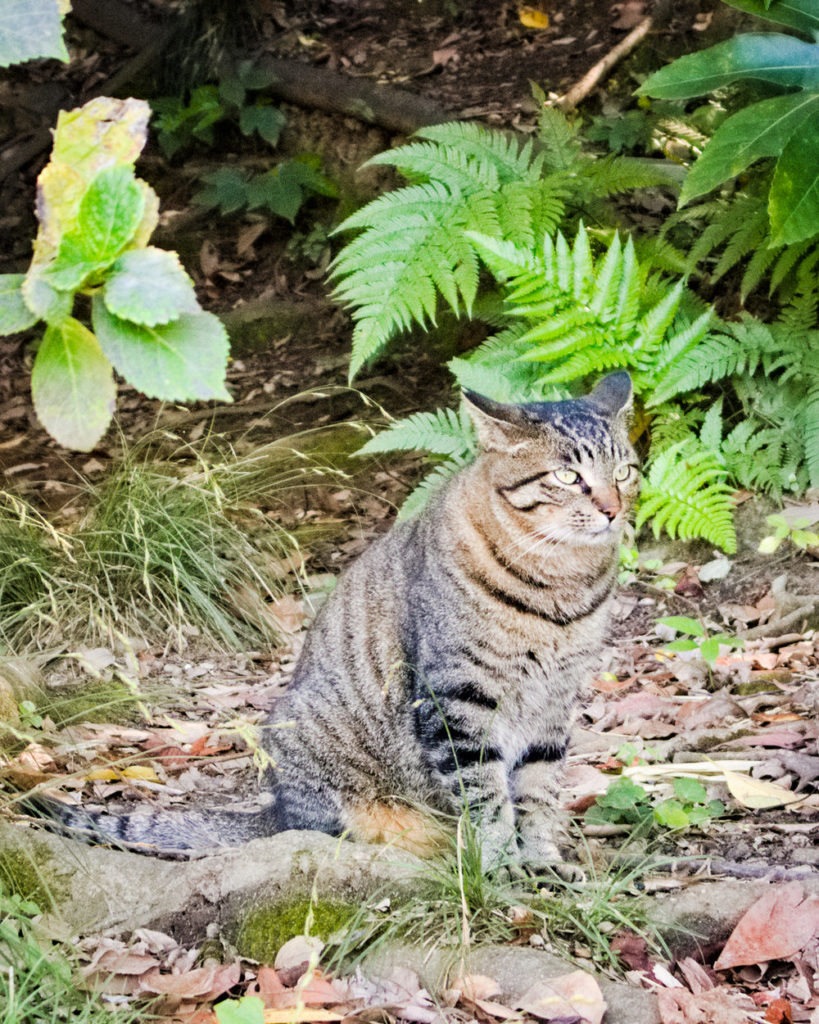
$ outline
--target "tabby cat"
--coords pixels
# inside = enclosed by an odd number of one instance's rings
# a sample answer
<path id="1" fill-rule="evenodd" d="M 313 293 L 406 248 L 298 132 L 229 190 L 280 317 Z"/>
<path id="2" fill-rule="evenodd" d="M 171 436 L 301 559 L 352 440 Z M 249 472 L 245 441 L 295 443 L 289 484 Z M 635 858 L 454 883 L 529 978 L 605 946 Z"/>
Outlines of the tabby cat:
<path id="1" fill-rule="evenodd" d="M 580 686 L 592 671 L 604 641 L 623 525 L 638 490 L 638 468 L 628 437 L 631 385 L 627 372 L 609 374 L 588 396 L 564 401 L 506 405 L 466 391 L 464 399 L 476 426 L 481 454 L 442 489 L 420 516 L 394 527 L 348 568 L 310 629 L 290 687 L 276 705 L 264 731 L 264 746 L 276 762 L 268 777 L 273 801 L 256 814 L 220 811 L 93 816 L 94 828 L 117 840 L 185 850 L 235 842 L 287 829 L 311 829 L 428 851 L 440 840 L 440 823 L 468 806 L 478 826 L 485 867 L 509 858 L 535 870 L 560 861 L 556 824 L 559 778 Z"/>

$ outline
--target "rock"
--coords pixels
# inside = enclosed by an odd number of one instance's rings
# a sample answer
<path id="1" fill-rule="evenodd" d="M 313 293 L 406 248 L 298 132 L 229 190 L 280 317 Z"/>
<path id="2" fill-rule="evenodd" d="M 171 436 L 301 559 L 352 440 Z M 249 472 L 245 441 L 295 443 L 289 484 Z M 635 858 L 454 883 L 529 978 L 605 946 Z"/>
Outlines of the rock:
<path id="1" fill-rule="evenodd" d="M 577 965 L 548 952 L 519 946 L 497 945 L 480 946 L 470 951 L 463 962 L 458 949 L 407 945 L 396 945 L 365 956 L 361 964 L 362 974 L 373 979 L 387 978 L 396 967 L 408 968 L 417 974 L 421 984 L 430 992 L 443 991 L 451 973 L 484 975 L 497 981 L 501 992 L 500 1002 L 509 1007 L 537 982 L 550 978 L 568 974 L 577 969 Z M 659 1024 L 660 1018 L 655 995 L 595 973 L 607 1004 L 606 1024 Z"/>

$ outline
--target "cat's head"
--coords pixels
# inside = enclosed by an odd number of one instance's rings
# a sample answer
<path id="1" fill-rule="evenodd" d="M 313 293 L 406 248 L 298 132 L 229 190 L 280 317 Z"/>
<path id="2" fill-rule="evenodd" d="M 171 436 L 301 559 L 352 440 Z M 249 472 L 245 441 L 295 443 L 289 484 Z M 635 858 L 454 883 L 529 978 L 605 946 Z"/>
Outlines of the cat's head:
<path id="1" fill-rule="evenodd" d="M 627 435 L 632 402 L 631 378 L 625 371 L 607 375 L 588 395 L 570 400 L 521 404 L 500 404 L 473 392 L 463 392 L 476 428 L 490 482 L 501 509 L 530 531 L 560 539 L 576 538 L 590 543 L 615 541 L 640 488 L 636 455 Z"/>

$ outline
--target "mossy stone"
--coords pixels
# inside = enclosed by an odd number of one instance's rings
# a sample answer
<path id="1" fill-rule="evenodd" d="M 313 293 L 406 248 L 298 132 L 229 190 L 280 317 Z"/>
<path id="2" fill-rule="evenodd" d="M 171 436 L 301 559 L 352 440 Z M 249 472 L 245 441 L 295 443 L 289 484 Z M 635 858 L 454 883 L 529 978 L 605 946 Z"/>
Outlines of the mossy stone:
<path id="1" fill-rule="evenodd" d="M 51 849 L 46 843 L 39 843 L 35 840 L 30 840 L 25 849 L 10 849 L 0 852 L 0 888 L 12 894 L 35 903 L 44 911 L 53 910 L 61 898 L 68 896 L 69 891 L 64 882 L 59 879 Z"/>
<path id="2" fill-rule="evenodd" d="M 272 963 L 278 951 L 286 941 L 305 932 L 309 920 L 309 933 L 325 940 L 335 932 L 347 927 L 357 912 L 356 906 L 341 901 L 321 900 L 315 902 L 304 896 L 286 903 L 254 907 L 238 922 L 237 931 L 234 943 L 239 954 L 263 963 Z"/>

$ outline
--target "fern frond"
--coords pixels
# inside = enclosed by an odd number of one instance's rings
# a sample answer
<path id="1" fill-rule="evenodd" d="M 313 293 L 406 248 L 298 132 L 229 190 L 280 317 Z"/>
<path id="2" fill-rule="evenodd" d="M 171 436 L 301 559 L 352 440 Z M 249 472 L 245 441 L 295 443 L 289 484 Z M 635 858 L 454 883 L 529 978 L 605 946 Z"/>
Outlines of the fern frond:
<path id="1" fill-rule="evenodd" d="M 480 159 L 454 146 L 443 146 L 433 142 L 415 142 L 375 155 L 362 166 L 385 165 L 394 166 L 410 183 L 436 181 L 452 189 L 468 192 L 480 188 L 500 188 L 500 178 L 497 168 L 486 158 Z"/>
<path id="2" fill-rule="evenodd" d="M 489 129 L 474 122 L 449 122 L 422 128 L 415 133 L 417 137 L 435 142 L 442 147 L 452 147 L 480 162 L 486 161 L 497 172 L 500 183 L 521 180 L 537 181 L 540 177 L 544 158 L 542 154 L 534 154 L 531 139 L 522 143 L 512 135 Z"/>
<path id="3" fill-rule="evenodd" d="M 578 167 L 578 172 L 594 195 L 599 198 L 637 189 L 659 186 L 674 188 L 680 188 L 683 174 L 682 169 L 675 165 L 665 161 L 622 156 L 610 156 L 600 160 L 588 160 Z"/>
<path id="4" fill-rule="evenodd" d="M 562 113 L 554 107 L 546 106 L 546 95 L 535 86 L 533 93 L 542 105 L 538 126 L 538 138 L 544 147 L 546 154 L 546 164 L 549 170 L 558 171 L 567 171 L 575 165 L 581 153 L 581 144 L 578 137 L 578 128 L 570 123 Z"/>
<path id="5" fill-rule="evenodd" d="M 638 509 L 636 523 L 638 528 L 650 519 L 655 538 L 664 529 L 671 538 L 689 539 L 700 537 L 730 553 L 736 552 L 736 536 L 733 524 L 732 488 L 727 484 L 727 472 L 716 453 L 693 443 L 690 438 L 663 450 L 649 464 Z"/>
<path id="6" fill-rule="evenodd" d="M 474 451 L 476 437 L 467 412 L 443 408 L 433 412 L 418 412 L 406 418 L 392 423 L 365 443 L 355 454 L 364 455 L 403 450 L 419 450 L 450 457 L 465 456 Z"/>
<path id="7" fill-rule="evenodd" d="M 399 509 L 397 520 L 402 521 L 408 519 L 422 511 L 433 497 L 446 485 L 453 476 L 473 460 L 469 457 L 462 457 L 458 456 L 448 460 L 440 464 L 422 480 L 408 496 Z"/>

